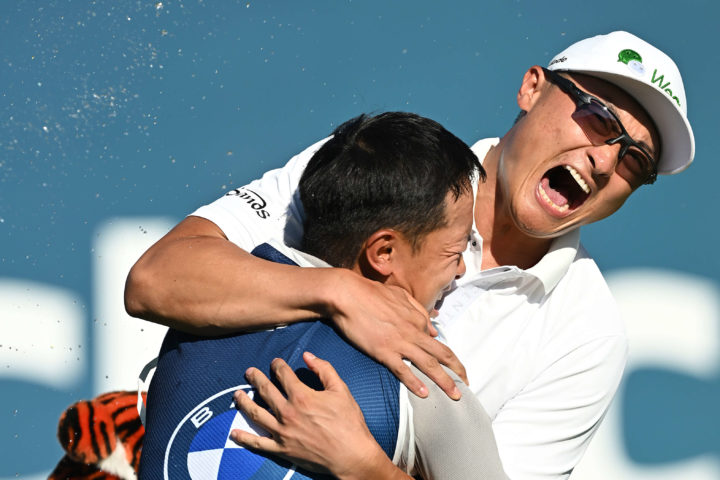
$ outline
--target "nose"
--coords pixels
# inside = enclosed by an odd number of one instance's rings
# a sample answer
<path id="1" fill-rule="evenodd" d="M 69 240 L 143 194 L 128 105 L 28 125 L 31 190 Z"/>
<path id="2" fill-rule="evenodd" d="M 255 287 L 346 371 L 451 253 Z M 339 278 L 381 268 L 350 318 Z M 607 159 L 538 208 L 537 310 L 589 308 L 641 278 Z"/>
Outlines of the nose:
<path id="1" fill-rule="evenodd" d="M 466 272 L 466 266 L 462 255 L 460 255 L 460 259 L 458 265 L 456 274 L 455 278 L 456 280 L 461 278 Z"/>
<path id="2" fill-rule="evenodd" d="M 610 177 L 614 172 L 617 164 L 621 146 L 620 144 L 608 145 L 592 146 L 589 152 L 589 159 L 592 165 L 593 175 L 604 177 Z"/>

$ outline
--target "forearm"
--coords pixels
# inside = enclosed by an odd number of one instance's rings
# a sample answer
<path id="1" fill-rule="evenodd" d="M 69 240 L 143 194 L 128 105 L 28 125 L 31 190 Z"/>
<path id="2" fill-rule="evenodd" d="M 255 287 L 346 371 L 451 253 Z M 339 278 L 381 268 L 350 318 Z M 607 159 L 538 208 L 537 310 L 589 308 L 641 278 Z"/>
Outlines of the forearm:
<path id="1" fill-rule="evenodd" d="M 334 475 L 340 480 L 364 480 L 368 479 L 389 480 L 413 480 L 413 478 L 392 463 L 388 457 L 381 451 L 382 458 L 378 457 L 375 461 L 363 464 L 363 470 L 350 472 L 346 474 L 341 473 Z"/>
<path id="2" fill-rule="evenodd" d="M 464 368 L 450 350 L 424 333 L 428 316 L 405 290 L 368 279 L 348 269 L 336 268 L 305 268 L 275 263 L 255 257 L 228 240 L 218 226 L 206 219 L 191 216 L 185 219 L 146 252 L 131 269 L 125 287 L 125 306 L 130 315 L 165 325 L 186 332 L 203 335 L 216 335 L 244 330 L 261 329 L 308 319 L 329 318 L 355 346 L 386 366 L 414 393 L 424 397 L 426 389 L 403 362 L 404 357 L 425 367 L 426 373 L 454 398 L 459 396 L 452 380 L 440 368 L 439 361 L 464 376 Z"/>
<path id="3" fill-rule="evenodd" d="M 329 292 L 342 276 L 351 272 L 336 269 L 304 268 L 279 264 L 259 259 L 226 240 L 213 223 L 194 217 L 189 217 L 145 253 L 132 268 L 127 280 L 125 292 L 126 309 L 132 315 L 188 332 L 207 334 L 218 334 L 239 330 L 260 328 L 328 315 L 329 303 L 323 299 L 332 297 Z"/>
<path id="4" fill-rule="evenodd" d="M 462 394 L 462 398 L 458 401 L 451 400 L 421 372 L 413 366 L 413 372 L 429 386 L 429 395 L 424 400 L 409 394 L 408 399 L 412 408 L 416 457 L 415 462 L 416 470 L 423 478 L 431 480 L 453 480 L 469 478 L 487 480 L 507 480 L 500 458 L 492 427 L 492 421 L 478 400 L 463 381 L 450 372 Z"/>

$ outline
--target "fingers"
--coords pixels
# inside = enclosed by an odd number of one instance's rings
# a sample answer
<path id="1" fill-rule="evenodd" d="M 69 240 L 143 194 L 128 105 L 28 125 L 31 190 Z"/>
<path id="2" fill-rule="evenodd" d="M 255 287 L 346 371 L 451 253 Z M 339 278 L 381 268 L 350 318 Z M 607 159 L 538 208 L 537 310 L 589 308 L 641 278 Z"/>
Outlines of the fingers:
<path id="1" fill-rule="evenodd" d="M 460 399 L 461 394 L 454 381 L 443 368 L 437 360 L 426 352 L 419 348 L 415 348 L 413 351 L 408 353 L 407 358 L 420 370 L 443 390 L 451 399 L 456 400 Z M 414 375 L 408 366 L 410 374 Z"/>
<path id="2" fill-rule="evenodd" d="M 469 383 L 466 370 L 464 366 L 449 347 L 434 339 L 426 337 L 425 341 L 418 345 L 440 364 L 444 365 L 454 371 L 467 385 Z"/>
<path id="3" fill-rule="evenodd" d="M 329 362 L 319 358 L 310 352 L 304 352 L 303 358 L 309 369 L 318 376 L 325 389 L 325 390 L 336 391 L 348 391 L 347 385 L 339 376 L 333 366 Z"/>
<path id="4" fill-rule="evenodd" d="M 248 379 L 258 390 L 258 394 L 267 400 L 269 405 L 283 405 L 268 412 L 258 406 L 243 392 L 237 392 L 235 396 L 238 408 L 247 413 L 249 417 L 270 434 L 272 438 L 263 437 L 251 432 L 233 429 L 230 436 L 237 444 L 249 448 L 274 454 L 306 469 L 323 473 L 331 473 L 340 478 L 350 478 L 345 472 L 360 472 L 370 456 L 368 452 L 380 452 L 379 458 L 387 458 L 368 430 L 359 407 L 331 364 L 307 352 L 303 356 L 308 366 L 320 379 L 326 389 L 317 391 L 307 386 L 299 380 L 290 366 L 280 359 L 273 360 L 271 367 L 278 384 L 278 389 L 257 369 L 249 369 L 247 373 Z M 375 475 L 359 477 L 355 474 L 352 478 L 380 478 Z M 287 395 L 287 399 L 279 399 L 282 389 Z M 352 450 L 346 447 L 352 445 Z"/>
<path id="5" fill-rule="evenodd" d="M 427 332 L 430 336 L 435 337 L 437 337 L 439 333 L 435 326 L 433 324 L 431 318 L 428 318 L 427 325 Z"/>
<path id="6" fill-rule="evenodd" d="M 230 438 L 236 443 L 244 447 L 263 451 L 271 453 L 281 453 L 281 447 L 273 438 L 261 437 L 252 433 L 243 430 L 235 429 L 230 432 Z"/>
<path id="7" fill-rule="evenodd" d="M 451 399 L 458 400 L 461 394 L 454 381 L 442 367 L 443 364 L 452 370 L 467 384 L 467 378 L 465 368 L 449 348 L 431 337 L 424 335 L 419 335 L 415 338 L 411 339 L 401 355 L 411 362 L 445 392 Z M 421 380 L 416 377 L 409 368 L 405 369 L 406 365 L 402 362 L 403 368 L 396 364 L 392 367 L 386 364 L 393 372 L 412 392 L 421 397 L 427 396 L 425 392 L 418 393 L 414 388 L 416 384 L 422 384 Z M 410 383 L 405 383 L 408 378 Z"/>
<path id="8" fill-rule="evenodd" d="M 428 314 L 424 306 L 419 303 L 407 290 L 403 289 L 407 299 L 412 306 L 414 308 L 425 318 L 427 319 L 428 315 Z"/>
<path id="9" fill-rule="evenodd" d="M 277 431 L 279 427 L 279 424 L 276 418 L 269 412 L 255 403 L 243 390 L 235 391 L 234 398 L 236 406 L 240 411 L 244 412 L 251 421 L 256 425 L 269 432 L 273 433 Z"/>
<path id="10" fill-rule="evenodd" d="M 468 382 L 466 369 L 451 349 L 436 339 L 428 335 L 417 334 L 413 334 L 406 339 L 409 346 L 402 356 L 408 359 L 424 372 L 426 368 L 432 368 L 439 364 L 444 365 L 452 370 L 467 384 Z"/>
<path id="11" fill-rule="evenodd" d="M 385 366 L 397 377 L 399 381 L 405 385 L 412 393 L 421 398 L 425 398 L 428 394 L 428 390 L 424 383 L 413 374 L 411 370 L 401 357 L 397 357 L 396 360 L 389 362 L 384 362 Z"/>
<path id="12" fill-rule="evenodd" d="M 390 370 L 410 391 L 419 397 L 424 398 L 428 395 L 428 390 L 425 384 L 415 375 L 404 361 L 405 358 L 411 362 L 428 377 L 434 381 L 450 398 L 457 400 L 462 396 L 454 381 L 442 367 L 441 363 L 457 373 L 457 375 L 467 383 L 466 371 L 464 367 L 450 349 L 428 335 L 416 332 L 408 332 L 408 336 L 394 349 L 377 352 L 376 359 Z"/>
<path id="13" fill-rule="evenodd" d="M 441 362 L 441 363 L 449 368 L 458 375 L 463 382 L 467 385 L 469 385 L 469 381 L 466 370 L 464 366 L 456 356 L 450 350 L 451 357 L 445 361 Z"/>
<path id="14" fill-rule="evenodd" d="M 412 320 L 410 323 L 414 324 L 419 331 L 428 332 L 428 328 L 430 320 L 428 313 L 422 305 L 406 290 L 400 287 L 392 286 L 388 287 L 399 289 L 410 307 L 407 318 Z"/>
<path id="15" fill-rule="evenodd" d="M 314 390 L 303 383 L 297 376 L 291 367 L 283 360 L 279 358 L 275 358 L 271 363 L 271 369 L 283 390 L 286 394 L 290 402 L 294 402 L 301 406 L 305 404 L 307 395 Z M 279 416 L 283 414 L 283 410 L 277 409 L 273 409 Z"/>
<path id="16" fill-rule="evenodd" d="M 287 401 L 283 395 L 273 383 L 258 369 L 251 367 L 246 372 L 246 377 L 258 393 L 273 411 L 277 412 L 282 410 Z M 236 393 L 236 399 L 238 394 Z"/>
<path id="17" fill-rule="evenodd" d="M 235 429 L 230 432 L 230 438 L 236 443 L 244 447 L 276 454 L 285 457 L 286 449 L 283 444 L 284 421 L 293 410 L 289 402 L 275 385 L 259 370 L 255 368 L 249 368 L 246 372 L 247 379 L 254 387 L 258 395 L 268 404 L 272 412 L 256 404 L 245 391 L 239 390 L 235 392 L 234 396 L 236 407 L 248 417 L 255 426 L 265 431 L 270 437 L 262 436 L 243 430 Z M 292 380 L 285 369 L 289 370 L 292 377 L 294 373 L 284 361 L 275 358 L 271 366 L 281 384 L 292 385 Z"/>

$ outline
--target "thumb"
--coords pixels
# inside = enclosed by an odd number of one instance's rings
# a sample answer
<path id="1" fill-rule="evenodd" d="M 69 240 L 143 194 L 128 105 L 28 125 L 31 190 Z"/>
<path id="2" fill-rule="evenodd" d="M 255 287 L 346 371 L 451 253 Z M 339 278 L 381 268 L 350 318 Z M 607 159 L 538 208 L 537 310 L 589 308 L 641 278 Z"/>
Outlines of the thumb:
<path id="1" fill-rule="evenodd" d="M 416 318 L 419 323 L 415 325 L 419 327 L 418 329 L 427 333 L 429 333 L 433 336 L 437 336 L 431 333 L 434 329 L 430 322 L 431 318 L 430 314 L 426 310 L 410 293 L 404 290 L 405 296 L 411 307 L 419 314 Z"/>
<path id="2" fill-rule="evenodd" d="M 348 390 L 346 384 L 340 377 L 332 365 L 327 361 L 319 358 L 310 352 L 307 351 L 303 353 L 303 358 L 309 369 L 318 376 L 325 390 L 336 391 Z"/>
<path id="3" fill-rule="evenodd" d="M 438 337 L 439 333 L 437 329 L 433 324 L 431 319 L 428 319 L 427 326 L 428 324 L 427 330 L 427 332 L 430 336 L 434 337 Z"/>

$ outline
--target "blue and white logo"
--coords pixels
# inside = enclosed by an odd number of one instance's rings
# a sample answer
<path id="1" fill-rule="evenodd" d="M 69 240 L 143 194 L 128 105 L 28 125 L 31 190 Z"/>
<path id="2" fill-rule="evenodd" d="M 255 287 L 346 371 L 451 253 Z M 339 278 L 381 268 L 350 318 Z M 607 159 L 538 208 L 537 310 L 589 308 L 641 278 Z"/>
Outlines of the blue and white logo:
<path id="1" fill-rule="evenodd" d="M 239 385 L 217 393 L 197 406 L 185 416 L 173 433 L 166 451 L 164 463 L 164 479 L 190 479 L 194 480 L 209 479 L 234 479 L 238 480 L 285 479 L 299 480 L 309 478 L 295 471 L 295 466 L 282 460 L 257 454 L 234 443 L 230 438 L 230 432 L 234 429 L 239 429 L 265 436 L 270 435 L 241 412 L 236 409 L 233 397 L 235 391 L 242 389 L 252 398 L 255 392 L 250 385 Z"/>

